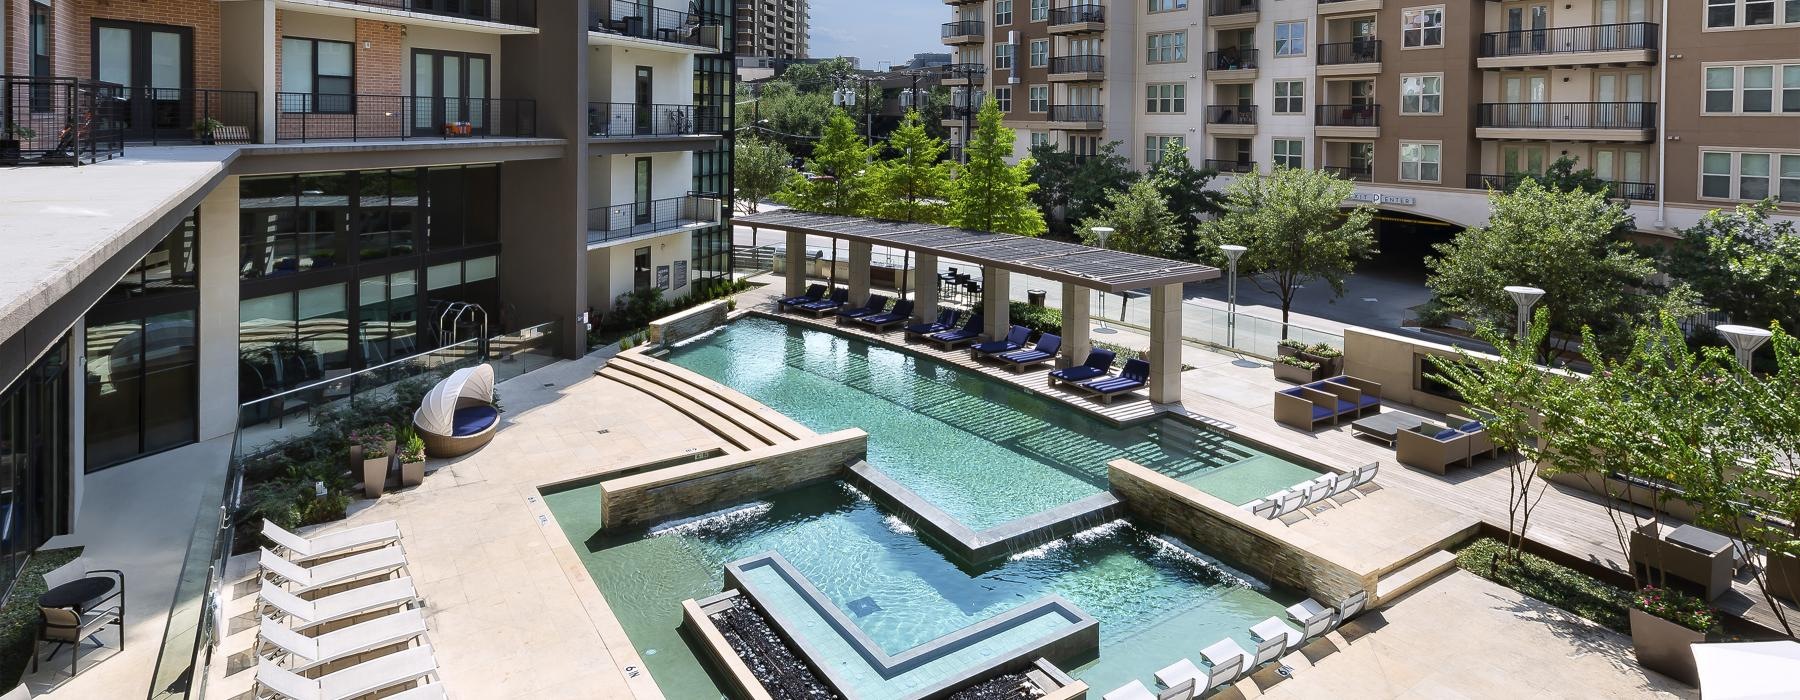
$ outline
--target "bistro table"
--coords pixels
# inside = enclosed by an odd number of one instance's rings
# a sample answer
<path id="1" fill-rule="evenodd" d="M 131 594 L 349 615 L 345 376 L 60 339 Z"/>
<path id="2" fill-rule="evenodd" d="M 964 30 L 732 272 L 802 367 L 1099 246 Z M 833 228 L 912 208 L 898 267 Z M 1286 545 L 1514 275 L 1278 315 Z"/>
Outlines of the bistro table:
<path id="1" fill-rule="evenodd" d="M 109 598 L 117 582 L 114 578 L 102 576 L 89 576 L 65 583 L 48 590 L 37 599 L 40 607 L 73 609 L 80 613 L 86 612 L 91 608 Z"/>
<path id="2" fill-rule="evenodd" d="M 1352 422 L 1351 429 L 1353 435 L 1363 435 L 1386 443 L 1389 447 L 1393 447 L 1397 439 L 1397 431 L 1419 427 L 1425 421 L 1423 417 L 1401 411 L 1389 410 Z"/>

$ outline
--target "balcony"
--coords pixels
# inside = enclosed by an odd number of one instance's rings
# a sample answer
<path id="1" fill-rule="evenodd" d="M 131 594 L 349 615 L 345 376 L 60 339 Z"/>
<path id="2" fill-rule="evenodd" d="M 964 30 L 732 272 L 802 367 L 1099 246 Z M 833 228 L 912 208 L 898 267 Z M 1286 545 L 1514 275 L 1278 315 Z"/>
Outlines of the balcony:
<path id="1" fill-rule="evenodd" d="M 647 40 L 685 47 L 695 53 L 715 53 L 723 50 L 723 16 L 707 13 L 692 13 L 660 8 L 641 3 L 612 0 L 604 3 L 597 2 L 590 4 L 589 19 L 590 40 L 596 43 L 644 46 L 639 40 Z"/>
<path id="2" fill-rule="evenodd" d="M 408 13 L 412 15 L 449 18 L 456 20 L 470 20 L 533 28 L 537 27 L 536 0 L 331 0 L 335 3 Z M 382 12 L 376 18 L 392 17 L 391 12 Z M 306 6 L 302 5 L 293 9 L 307 10 Z M 462 23 L 459 28 L 468 29 L 469 25 Z M 449 26 L 458 26 L 448 23 L 440 23 Z"/>
<path id="3" fill-rule="evenodd" d="M 1104 31 L 1105 27 L 1105 5 L 1084 4 L 1065 7 L 1052 8 L 1049 20 L 1048 32 L 1053 35 L 1082 33 Z"/>
<path id="4" fill-rule="evenodd" d="M 1049 79 L 1053 82 L 1070 82 L 1099 81 L 1104 79 L 1104 57 L 1099 55 L 1053 56 L 1049 66 Z"/>
<path id="5" fill-rule="evenodd" d="M 1228 105 L 1211 105 L 1207 107 L 1206 116 L 1207 132 L 1212 135 L 1227 136 L 1242 136 L 1253 135 L 1257 132 L 1256 119 L 1257 109 L 1256 105 L 1230 104 Z"/>
<path id="6" fill-rule="evenodd" d="M 1254 26 L 1260 19 L 1258 0 L 1207 0 L 1208 29 L 1221 29 Z"/>
<path id="7" fill-rule="evenodd" d="M 452 139 L 536 136 L 535 100 L 513 98 L 457 98 L 418 96 L 349 94 L 277 93 L 276 141 L 365 140 L 387 140 L 425 138 Z"/>
<path id="8" fill-rule="evenodd" d="M 1375 138 L 1379 137 L 1379 104 L 1321 104 L 1315 106 L 1315 133 L 1321 137 Z"/>
<path id="9" fill-rule="evenodd" d="M 1255 172 L 1257 164 L 1253 161 L 1239 160 L 1205 159 L 1202 167 L 1220 173 L 1238 173 L 1238 174 Z"/>
<path id="10" fill-rule="evenodd" d="M 121 86 L 89 79 L 15 76 L 0 76 L 0 118 L 7 130 L 8 138 L 0 139 L 0 165 L 84 165 L 121 156 L 124 148 L 122 117 L 124 105 Z"/>
<path id="11" fill-rule="evenodd" d="M 1480 68 L 1518 68 L 1653 64 L 1657 62 L 1659 26 L 1654 23 L 1625 23 L 1486 33 L 1481 36 L 1477 63 Z"/>
<path id="12" fill-rule="evenodd" d="M 1354 13 L 1372 12 L 1379 11 L 1383 5 L 1382 0 L 1317 0 L 1317 15 L 1325 16 Z"/>
<path id="13" fill-rule="evenodd" d="M 1372 165 L 1366 163 L 1360 166 L 1325 166 L 1321 169 L 1348 181 L 1367 182 L 1372 180 Z"/>
<path id="14" fill-rule="evenodd" d="M 948 45 L 982 44 L 985 40 L 985 23 L 977 20 L 963 20 L 943 24 L 941 32 L 942 43 Z"/>
<path id="15" fill-rule="evenodd" d="M 157 145 L 204 144 L 247 144 L 260 142 L 260 108 L 257 92 L 195 89 L 121 88 L 117 92 L 123 137 L 127 143 Z M 210 133 L 197 133 L 194 127 L 208 120 L 215 122 Z"/>
<path id="16" fill-rule="evenodd" d="M 692 105 L 674 105 L 590 102 L 588 106 L 588 137 L 593 140 L 699 140 L 710 141 L 724 134 L 726 124 L 717 109 Z"/>
<path id="17" fill-rule="evenodd" d="M 1510 191 L 1530 176 L 1523 174 L 1500 175 L 1471 173 L 1467 175 L 1466 187 L 1470 189 Z M 1652 183 L 1604 180 L 1610 187 L 1610 197 L 1632 200 L 1654 200 L 1656 196 L 1656 185 Z"/>
<path id="18" fill-rule="evenodd" d="M 1210 80 L 1220 83 L 1238 83 L 1255 81 L 1258 73 L 1258 50 L 1253 48 L 1231 48 L 1207 53 L 1205 59 L 1206 76 Z"/>
<path id="19" fill-rule="evenodd" d="M 981 83 L 985 78 L 988 68 L 982 63 L 961 63 L 944 66 L 944 77 L 941 83 L 946 86 L 964 86 Z"/>
<path id="20" fill-rule="evenodd" d="M 1104 107 L 1100 105 L 1052 105 L 1049 109 L 1047 120 L 1051 128 L 1080 131 L 1098 130 L 1104 128 Z"/>
<path id="21" fill-rule="evenodd" d="M 1587 142 L 1648 142 L 1653 138 L 1656 121 L 1656 102 L 1554 102 L 1550 103 L 1483 103 L 1478 105 L 1476 115 L 1476 137 L 1486 139 L 1553 140 Z"/>
<path id="22" fill-rule="evenodd" d="M 638 203 L 630 203 L 594 208 L 588 211 L 588 249 L 595 249 L 625 240 L 711 226 L 721 223 L 721 200 L 716 196 L 690 194 L 685 196 Z"/>
<path id="23" fill-rule="evenodd" d="M 1372 39 L 1359 39 L 1348 42 L 1319 44 L 1316 74 L 1323 76 L 1358 75 L 1381 72 L 1381 41 Z"/>

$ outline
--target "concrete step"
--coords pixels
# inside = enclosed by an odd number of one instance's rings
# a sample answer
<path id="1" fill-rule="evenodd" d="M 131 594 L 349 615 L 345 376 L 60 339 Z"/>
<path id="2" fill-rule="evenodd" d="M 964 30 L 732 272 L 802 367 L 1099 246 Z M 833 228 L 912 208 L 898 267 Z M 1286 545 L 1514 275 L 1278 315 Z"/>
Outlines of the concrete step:
<path id="1" fill-rule="evenodd" d="M 789 418 L 731 389 L 700 375 L 674 365 L 633 353 L 627 353 L 612 359 L 624 369 L 682 392 L 690 398 L 713 407 L 724 415 L 730 416 L 746 429 L 762 437 L 770 444 L 778 444 L 814 435 L 814 432 Z"/>
<path id="2" fill-rule="evenodd" d="M 710 408 L 679 393 L 608 364 L 598 372 L 598 376 L 626 385 L 662 402 L 710 430 L 726 441 L 727 451 L 734 453 L 767 446 L 764 441 L 714 411 Z"/>
<path id="3" fill-rule="evenodd" d="M 685 382 L 681 378 L 657 371 L 655 367 L 627 362 L 609 363 L 608 368 L 619 376 L 629 377 L 639 389 L 650 386 L 678 395 L 699 406 L 712 415 L 716 421 L 729 423 L 755 440 L 756 444 L 748 447 L 766 446 L 790 442 L 790 438 L 771 427 L 753 415 L 721 401 L 713 395 Z"/>
<path id="4" fill-rule="evenodd" d="M 1456 566 L 1456 557 L 1454 553 L 1441 549 L 1436 549 L 1383 576 L 1377 581 L 1373 605 L 1381 605 L 1448 570 Z"/>

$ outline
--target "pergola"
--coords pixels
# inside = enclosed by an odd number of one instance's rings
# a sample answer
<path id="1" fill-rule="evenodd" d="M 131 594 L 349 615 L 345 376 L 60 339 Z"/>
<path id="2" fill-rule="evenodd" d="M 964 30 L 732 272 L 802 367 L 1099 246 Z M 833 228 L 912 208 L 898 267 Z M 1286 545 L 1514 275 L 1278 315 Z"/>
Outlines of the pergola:
<path id="1" fill-rule="evenodd" d="M 1008 307 L 1011 272 L 1062 282 L 1063 354 L 1058 361 L 1061 367 L 1083 360 L 1091 346 L 1088 289 L 1117 294 L 1130 290 L 1149 289 L 1151 302 L 1150 399 L 1157 403 L 1179 401 L 1182 346 L 1182 284 L 1219 278 L 1220 270 L 1208 266 L 1046 239 L 936 225 L 789 211 L 778 211 L 736 218 L 735 223 L 786 232 L 786 293 L 791 297 L 805 292 L 805 237 L 809 235 L 848 240 L 848 290 L 854 304 L 870 295 L 870 265 L 874 245 L 912 252 L 917 258 L 917 268 L 936 272 L 939 256 L 982 266 L 985 333 L 988 338 L 1003 337 L 1010 325 Z M 939 308 L 937 285 L 921 283 L 914 292 L 914 315 L 919 320 L 935 319 Z"/>

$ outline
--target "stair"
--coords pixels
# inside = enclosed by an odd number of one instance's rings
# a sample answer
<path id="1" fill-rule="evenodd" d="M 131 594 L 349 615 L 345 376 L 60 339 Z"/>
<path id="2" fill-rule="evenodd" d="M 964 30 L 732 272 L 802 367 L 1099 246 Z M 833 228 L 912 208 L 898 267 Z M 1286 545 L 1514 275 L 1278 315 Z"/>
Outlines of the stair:
<path id="1" fill-rule="evenodd" d="M 1423 583 L 1456 566 L 1456 557 L 1454 553 L 1440 548 L 1426 555 L 1413 560 L 1404 566 L 1389 572 L 1377 580 L 1373 605 L 1381 605 Z"/>
<path id="2" fill-rule="evenodd" d="M 681 368 L 633 352 L 615 356 L 596 374 L 633 387 L 667 404 L 712 430 L 741 451 L 788 443 L 815 433 L 783 415 L 715 382 Z"/>
<path id="3" fill-rule="evenodd" d="M 596 375 L 635 389 L 660 401 L 710 430 L 726 442 L 725 451 L 732 454 L 766 446 L 768 443 L 721 416 L 706 406 L 662 386 L 646 382 L 636 376 L 608 366 L 601 369 Z"/>

